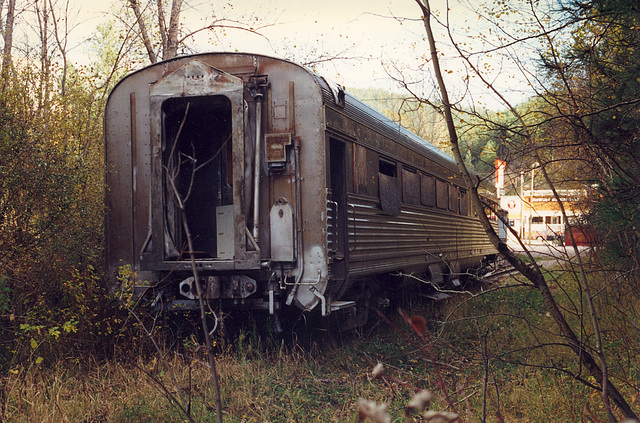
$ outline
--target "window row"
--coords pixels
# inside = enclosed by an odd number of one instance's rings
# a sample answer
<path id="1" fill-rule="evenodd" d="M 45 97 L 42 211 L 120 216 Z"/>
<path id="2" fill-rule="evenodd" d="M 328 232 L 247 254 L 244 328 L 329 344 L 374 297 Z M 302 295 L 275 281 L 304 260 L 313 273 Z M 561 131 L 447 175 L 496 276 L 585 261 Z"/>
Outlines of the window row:
<path id="1" fill-rule="evenodd" d="M 399 213 L 401 203 L 426 206 L 449 211 L 463 215 L 469 215 L 469 199 L 466 191 L 446 181 L 414 169 L 402 166 L 401 173 L 397 162 L 380 156 L 376 153 L 358 144 L 353 144 L 353 193 L 374 196 L 379 196 L 382 209 L 388 212 Z M 372 171 L 377 168 L 377 177 Z"/>
<path id="2" fill-rule="evenodd" d="M 562 216 L 533 216 L 532 219 L 532 223 L 535 224 L 560 224 L 562 223 Z"/>
<path id="3" fill-rule="evenodd" d="M 464 215 L 468 215 L 468 197 L 466 191 L 459 188 L 452 184 L 427 174 L 408 168 L 403 167 L 402 174 L 402 190 L 403 202 L 410 204 L 428 206 L 450 211 Z"/>
<path id="4" fill-rule="evenodd" d="M 460 189 L 454 185 L 430 175 L 402 166 L 401 181 L 398 180 L 397 164 L 384 158 L 379 158 L 379 166 L 380 196 L 383 210 L 390 211 L 399 211 L 399 202 L 401 201 L 407 204 L 428 206 L 465 215 L 469 214 L 468 196 L 465 190 Z M 390 196 L 397 203 L 394 208 L 389 208 Z"/>

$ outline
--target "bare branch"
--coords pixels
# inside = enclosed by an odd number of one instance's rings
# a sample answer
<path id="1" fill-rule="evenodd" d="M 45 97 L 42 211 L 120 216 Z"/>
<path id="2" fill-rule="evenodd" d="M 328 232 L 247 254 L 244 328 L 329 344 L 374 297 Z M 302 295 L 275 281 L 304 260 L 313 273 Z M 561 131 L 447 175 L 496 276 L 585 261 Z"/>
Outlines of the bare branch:
<path id="1" fill-rule="evenodd" d="M 597 364 L 592 355 L 585 350 L 584 344 L 576 335 L 559 308 L 557 303 L 550 290 L 540 269 L 534 261 L 534 266 L 529 266 L 514 254 L 498 237 L 487 218 L 482 211 L 482 204 L 469 172 L 466 167 L 460 152 L 459 143 L 446 86 L 441 72 L 435 40 L 431 27 L 431 12 L 428 0 L 415 0 L 422 12 L 424 25 L 428 40 L 431 53 L 431 59 L 443 102 L 443 107 L 453 153 L 459 169 L 469 189 L 474 206 L 486 232 L 500 254 L 515 268 L 532 282 L 535 287 L 541 294 L 547 309 L 576 355 L 602 387 L 604 401 L 607 408 L 609 419 L 613 419 L 608 402 L 609 396 L 613 399 L 628 418 L 638 418 L 619 391 L 612 385 L 608 379 L 607 367 L 600 347 L 596 347 L 601 367 Z M 523 128 L 530 143 L 531 137 L 527 125 L 517 111 L 491 83 L 487 83 L 486 79 L 476 69 L 476 72 L 493 92 L 504 102 Z M 583 273 L 583 287 L 586 291 L 592 318 L 592 324 L 595 331 L 599 331 L 592 300 L 588 292 L 586 278 Z M 543 166 L 542 172 L 553 191 L 556 199 L 560 206 L 566 222 L 567 217 L 560 198 Z M 536 160 L 540 158 L 536 150 Z M 466 61 L 475 69 L 471 63 Z"/>
<path id="2" fill-rule="evenodd" d="M 139 7 L 138 0 L 129 0 L 129 4 L 135 15 L 136 19 L 144 45 L 147 51 L 148 56 L 151 63 L 157 63 L 157 57 L 150 40 L 149 33 L 146 26 L 142 12 Z"/>

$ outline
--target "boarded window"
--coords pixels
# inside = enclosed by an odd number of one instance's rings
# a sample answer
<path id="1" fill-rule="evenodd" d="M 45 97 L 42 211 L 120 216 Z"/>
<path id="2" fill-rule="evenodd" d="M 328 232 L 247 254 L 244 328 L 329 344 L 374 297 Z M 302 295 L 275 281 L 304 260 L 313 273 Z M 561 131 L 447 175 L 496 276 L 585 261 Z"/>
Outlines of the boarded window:
<path id="1" fill-rule="evenodd" d="M 466 191 L 462 190 L 461 189 L 459 193 L 460 197 L 460 214 L 466 216 L 470 215 L 469 214 L 469 199 Z"/>
<path id="2" fill-rule="evenodd" d="M 449 210 L 458 214 L 459 208 L 458 190 L 457 187 L 453 185 L 449 185 L 448 189 L 449 193 Z"/>
<path id="3" fill-rule="evenodd" d="M 367 165 L 366 148 L 357 144 L 353 144 L 354 180 L 354 193 L 365 195 L 367 190 L 366 183 L 367 185 L 366 173 Z"/>
<path id="4" fill-rule="evenodd" d="M 433 207 L 436 205 L 436 179 L 432 176 L 421 174 L 421 201 L 422 205 Z"/>
<path id="5" fill-rule="evenodd" d="M 380 204 L 383 211 L 396 214 L 400 213 L 401 195 L 400 185 L 397 176 L 397 165 L 393 162 L 380 158 L 379 161 L 379 171 L 378 175 L 379 183 L 379 192 Z"/>
<path id="6" fill-rule="evenodd" d="M 446 210 L 448 207 L 448 184 L 445 182 L 440 180 L 436 180 L 436 205 L 438 208 Z"/>
<path id="7" fill-rule="evenodd" d="M 417 172 L 412 169 L 408 169 L 403 167 L 402 174 L 402 178 L 403 202 L 410 204 L 420 204 L 420 185 L 419 176 Z"/>

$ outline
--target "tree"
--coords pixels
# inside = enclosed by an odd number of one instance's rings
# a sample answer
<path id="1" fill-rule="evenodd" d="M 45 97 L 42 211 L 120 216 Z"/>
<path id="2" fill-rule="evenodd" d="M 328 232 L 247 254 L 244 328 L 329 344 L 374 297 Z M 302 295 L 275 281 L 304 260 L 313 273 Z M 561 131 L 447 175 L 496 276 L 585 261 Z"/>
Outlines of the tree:
<path id="1" fill-rule="evenodd" d="M 168 24 L 166 18 L 164 2 L 161 0 L 156 1 L 155 17 L 157 21 L 157 32 L 151 32 L 148 25 L 149 18 L 145 16 L 145 11 L 151 9 L 151 2 L 147 5 L 143 11 L 138 0 L 128 0 L 128 4 L 135 16 L 139 34 L 151 64 L 158 62 L 158 50 L 160 51 L 162 60 L 167 60 L 176 57 L 181 40 L 179 38 L 180 16 L 183 0 L 172 0 Z M 156 47 L 154 44 L 154 33 L 160 40 L 160 44 Z M 156 27 L 151 21 L 151 28 Z"/>
<path id="2" fill-rule="evenodd" d="M 89 52 L 94 69 L 97 88 L 103 92 L 102 96 L 106 97 L 111 90 L 115 85 L 119 81 L 128 73 L 132 71 L 139 63 L 139 58 L 134 55 L 134 43 L 129 35 L 131 28 L 124 27 L 121 22 L 114 20 L 110 20 L 98 25 L 95 32 L 89 40 Z"/>
<path id="3" fill-rule="evenodd" d="M 156 0 L 155 4 L 150 0 L 143 6 L 139 0 L 127 0 L 128 7 L 134 14 L 137 30 L 135 35 L 139 36 L 150 63 L 155 63 L 160 60 L 168 60 L 174 58 L 182 51 L 192 50 L 187 41 L 206 31 L 214 33 L 218 30 L 235 30 L 248 32 L 260 36 L 261 25 L 254 25 L 244 22 L 224 17 L 219 17 L 214 14 L 209 18 L 209 22 L 203 26 L 195 29 L 188 29 L 181 24 L 180 18 L 184 4 L 183 0 L 172 0 L 168 16 L 164 0 Z"/>
<path id="4" fill-rule="evenodd" d="M 110 320 L 101 314 L 107 297 L 97 273 L 101 266 L 102 232 L 102 183 L 101 104 L 95 99 L 88 83 L 81 71 L 67 76 L 74 82 L 64 97 L 56 95 L 49 103 L 50 109 L 47 113 L 38 109 L 39 103 L 33 100 L 41 77 L 36 69 L 19 69 L 16 76 L 9 80 L 2 95 L 0 110 L 1 127 L 0 134 L 0 282 L 8 294 L 1 296 L 3 340 L 0 346 L 0 366 L 4 367 L 14 360 L 23 358 L 23 353 L 54 359 L 63 350 L 72 351 L 79 346 L 72 338 L 55 343 L 50 339 L 32 337 L 35 333 L 26 333 L 21 328 L 44 327 L 43 334 L 51 328 L 71 324 L 83 334 L 74 340 L 87 341 L 110 324 Z M 21 343 L 33 340 L 38 349 L 20 348 Z M 51 76 L 59 80 L 61 71 Z"/>
<path id="5" fill-rule="evenodd" d="M 600 195 L 599 200 L 594 197 L 590 221 L 605 237 L 609 262 L 622 270 L 640 267 L 640 251 L 638 247 L 640 236 L 640 222 L 638 214 L 640 191 L 640 174 L 638 170 L 640 162 L 640 83 L 637 76 L 640 71 L 640 38 L 636 30 L 640 23 L 638 5 L 633 2 L 613 0 L 598 0 L 590 3 L 574 2 L 568 3 L 567 12 L 571 19 L 585 22 L 584 29 L 575 33 L 572 47 L 559 58 L 551 57 L 546 60 L 551 75 L 565 82 L 565 102 L 570 101 L 579 111 L 573 124 L 575 133 L 579 134 L 582 150 L 592 159 L 590 163 Z M 573 63 L 564 70 L 557 65 L 561 63 Z"/>
<path id="6" fill-rule="evenodd" d="M 608 399 L 613 400 L 627 418 L 638 419 L 629 404 L 611 381 L 607 361 L 602 343 L 602 333 L 598 314 L 585 268 L 578 253 L 577 255 L 579 276 L 577 279 L 584 292 L 584 300 L 587 305 L 594 337 L 594 344 L 590 345 L 577 335 L 548 286 L 541 268 L 532 260 L 531 265 L 516 256 L 496 235 L 484 213 L 477 212 L 487 233 L 501 255 L 516 269 L 531 282 L 532 286 L 541 294 L 548 312 L 578 359 L 600 386 L 609 421 L 616 421 Z M 428 0 L 415 0 L 422 13 L 422 18 L 427 36 L 435 76 L 439 89 L 453 153 L 460 170 L 470 191 L 474 208 L 480 212 L 484 207 L 478 194 L 477 187 L 466 167 L 460 149 L 460 145 L 453 115 L 453 107 L 449 99 L 446 86 L 439 63 L 438 53 L 431 25 L 431 11 Z M 535 146 L 533 132 L 523 117 L 495 88 L 471 62 L 467 60 L 468 65 L 506 104 L 527 144 L 532 147 L 530 151 L 539 163 L 543 163 L 543 158 Z M 567 216 L 563 208 L 563 202 L 555 189 L 555 185 L 542 164 L 541 171 L 547 183 L 552 189 L 566 220 Z M 544 31 L 540 37 L 550 41 L 549 31 Z M 548 46 L 553 50 L 555 46 L 551 41 Z M 466 59 L 462 51 L 458 47 L 458 52 Z M 583 380 L 577 372 L 573 376 Z M 584 327 L 579 327 L 579 331 L 584 331 Z"/>
<path id="7" fill-rule="evenodd" d="M 0 322 L 3 331 L 0 343 L 0 367 L 15 366 L 22 360 L 55 360 L 63 354 L 81 351 L 99 351 L 106 345 L 96 341 L 111 336 L 114 320 L 105 314 L 109 310 L 107 288 L 99 277 L 102 253 L 103 188 L 102 117 L 103 104 L 98 91 L 86 69 L 69 65 L 66 60 L 66 41 L 71 26 L 67 26 L 67 5 L 47 0 L 27 4 L 21 12 L 20 30 L 30 34 L 18 48 L 10 49 L 10 43 L 5 44 L 5 51 L 10 51 L 0 93 Z"/>
<path id="8" fill-rule="evenodd" d="M 2 34 L 4 43 L 3 51 L 2 70 L 2 75 L 3 85 L 8 78 L 11 65 L 11 61 L 13 42 L 13 34 L 15 19 L 15 0 L 9 0 L 7 7 L 7 11 L 3 30 Z M 0 2 L 0 10 L 1 12 L 4 1 Z"/>
<path id="9" fill-rule="evenodd" d="M 444 149 L 448 147 L 447 143 L 442 142 L 446 129 L 441 115 L 434 109 L 425 105 L 414 98 L 405 94 L 392 92 L 379 88 L 370 88 L 366 89 L 348 89 L 349 92 L 373 108 L 386 116 L 394 122 L 401 125 L 439 148 Z"/>

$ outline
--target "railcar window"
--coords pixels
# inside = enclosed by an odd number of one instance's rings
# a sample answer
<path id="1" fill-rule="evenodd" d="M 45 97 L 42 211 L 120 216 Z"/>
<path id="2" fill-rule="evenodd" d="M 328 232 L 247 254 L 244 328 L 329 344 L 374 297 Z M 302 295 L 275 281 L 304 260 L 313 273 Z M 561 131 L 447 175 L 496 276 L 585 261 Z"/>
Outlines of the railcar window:
<path id="1" fill-rule="evenodd" d="M 361 194 L 363 195 L 367 193 L 367 152 L 365 147 L 354 143 L 353 148 L 353 158 L 354 166 L 353 164 L 354 174 L 354 192 L 357 194 Z"/>
<path id="2" fill-rule="evenodd" d="M 469 214 L 469 209 L 468 205 L 469 201 L 468 196 L 466 191 L 462 190 L 460 190 L 460 214 L 466 216 L 470 215 Z"/>
<path id="3" fill-rule="evenodd" d="M 483 203 L 485 203 L 484 210 L 485 214 L 489 217 L 490 220 L 496 221 L 498 220 L 498 216 L 496 215 L 496 211 L 500 209 L 498 204 L 494 201 L 490 199 L 486 198 L 482 198 Z"/>
<path id="4" fill-rule="evenodd" d="M 399 182 L 397 176 L 397 167 L 396 163 L 380 158 L 379 159 L 379 170 L 378 174 L 379 188 L 379 194 L 381 209 L 384 211 L 392 213 L 400 213 L 401 192 Z"/>
<path id="5" fill-rule="evenodd" d="M 397 167 L 395 163 L 381 158 L 379 160 L 379 173 L 388 176 L 395 178 L 397 175 Z"/>
<path id="6" fill-rule="evenodd" d="M 458 214 L 459 208 L 458 190 L 457 187 L 453 185 L 449 185 L 448 189 L 449 193 L 449 210 Z"/>
<path id="7" fill-rule="evenodd" d="M 543 222 L 543 217 L 539 216 L 536 216 L 532 217 L 532 223 L 535 224 L 542 224 Z"/>
<path id="8" fill-rule="evenodd" d="M 420 188 L 419 177 L 418 173 L 414 170 L 403 167 L 402 172 L 402 178 L 403 202 L 410 204 L 420 204 Z"/>
<path id="9" fill-rule="evenodd" d="M 442 209 L 446 210 L 448 207 L 448 184 L 441 180 L 436 180 L 436 207 Z"/>
<path id="10" fill-rule="evenodd" d="M 422 205 L 433 207 L 436 205 L 436 179 L 432 176 L 421 174 L 421 201 Z"/>

